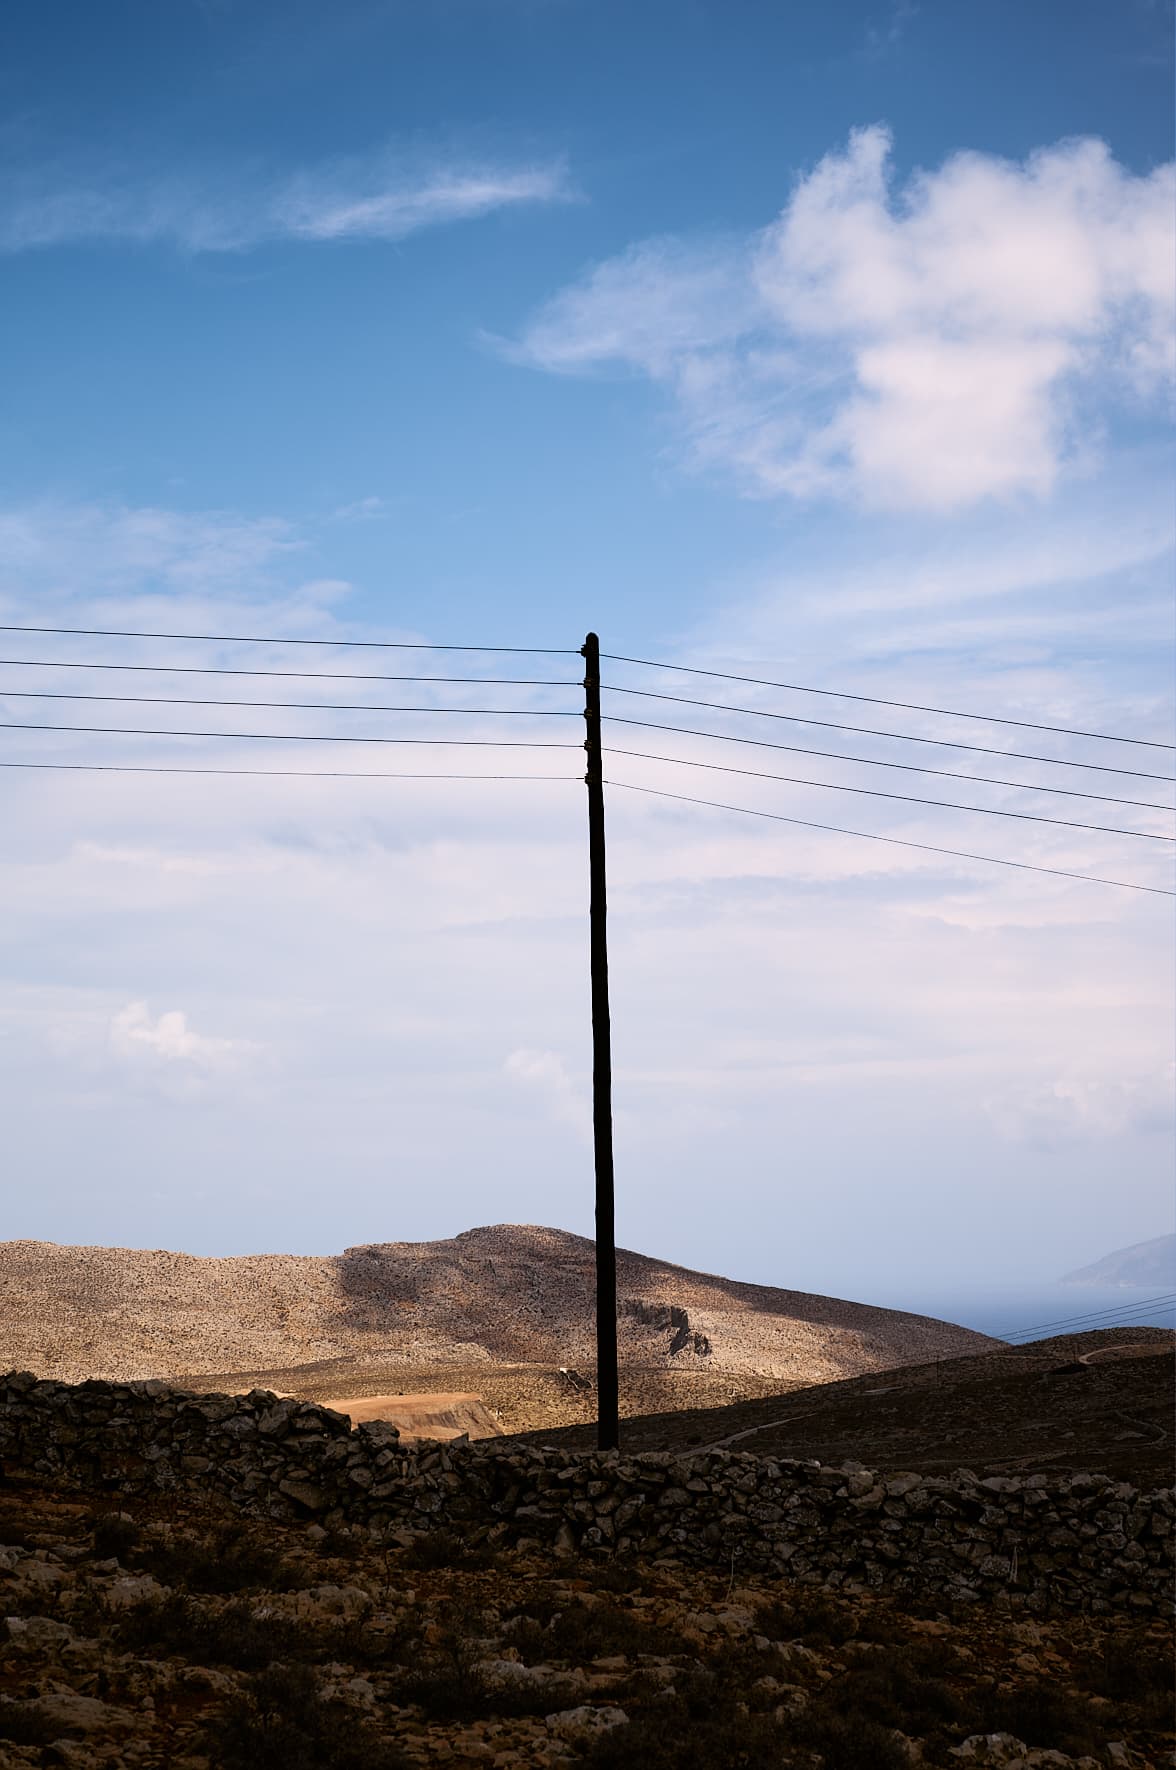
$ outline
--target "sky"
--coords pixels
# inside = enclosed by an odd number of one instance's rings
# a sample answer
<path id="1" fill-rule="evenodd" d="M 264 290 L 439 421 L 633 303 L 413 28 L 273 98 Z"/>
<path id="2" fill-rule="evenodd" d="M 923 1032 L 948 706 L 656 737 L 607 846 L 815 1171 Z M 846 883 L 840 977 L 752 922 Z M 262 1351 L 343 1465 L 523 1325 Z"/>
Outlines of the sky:
<path id="1" fill-rule="evenodd" d="M 0 1092 L 7 1176 L 2 1236 L 222 1253 L 319 1252 L 518 1220 L 592 1233 L 586 842 L 578 647 L 593 629 L 603 646 L 619 1242 L 740 1279 L 860 1297 L 1038 1283 L 1172 1227 L 1171 855 L 1172 702 L 1173 12 L 1165 0 L 842 0 L 338 0 L 329 9 L 296 0 L 14 0 L 0 24 L 0 762 L 0 786 Z M 50 699 L 72 693 L 261 702 L 243 707 Z M 17 631 L 35 627 L 228 636 L 196 640 Z M 377 774 L 531 774 L 539 779 L 349 779 Z"/>

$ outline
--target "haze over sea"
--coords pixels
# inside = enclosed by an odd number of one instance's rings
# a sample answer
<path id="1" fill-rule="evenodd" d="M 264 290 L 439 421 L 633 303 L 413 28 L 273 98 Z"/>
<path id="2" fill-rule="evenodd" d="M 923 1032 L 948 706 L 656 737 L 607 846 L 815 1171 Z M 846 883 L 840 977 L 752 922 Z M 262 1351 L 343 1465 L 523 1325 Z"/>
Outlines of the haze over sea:
<path id="1" fill-rule="evenodd" d="M 946 1287 L 929 1279 L 925 1290 L 916 1283 L 892 1290 L 885 1287 L 861 1300 L 943 1319 L 1002 1338 L 1018 1339 L 1027 1329 L 1040 1329 L 1042 1333 L 1025 1337 L 1044 1337 L 1096 1328 L 1143 1325 L 1176 1328 L 1176 1287 L 1134 1290 L 1126 1287 L 1026 1284 Z"/>

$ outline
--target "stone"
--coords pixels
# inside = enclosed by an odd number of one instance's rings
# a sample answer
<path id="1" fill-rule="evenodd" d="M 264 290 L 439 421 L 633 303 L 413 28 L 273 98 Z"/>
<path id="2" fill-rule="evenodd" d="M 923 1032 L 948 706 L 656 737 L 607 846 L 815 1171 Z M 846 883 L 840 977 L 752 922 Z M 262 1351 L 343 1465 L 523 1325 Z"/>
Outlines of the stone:
<path id="1" fill-rule="evenodd" d="M 596 1707 L 582 1705 L 575 1708 L 548 1715 L 545 1720 L 549 1730 L 561 1736 L 571 1738 L 599 1735 L 619 1726 L 628 1725 L 629 1718 L 623 1709 L 614 1706 Z"/>
<path id="2" fill-rule="evenodd" d="M 11 1616 L 4 1619 L 9 1642 L 16 1651 L 39 1651 L 45 1648 L 57 1648 L 73 1641 L 73 1631 L 69 1626 L 54 1619 L 43 1616 L 33 1616 L 26 1618 Z"/>
<path id="3" fill-rule="evenodd" d="M 308 1510 L 315 1511 L 324 1509 L 328 1505 L 327 1497 L 321 1486 L 305 1479 L 294 1479 L 286 1478 L 278 1483 L 278 1490 Z"/>

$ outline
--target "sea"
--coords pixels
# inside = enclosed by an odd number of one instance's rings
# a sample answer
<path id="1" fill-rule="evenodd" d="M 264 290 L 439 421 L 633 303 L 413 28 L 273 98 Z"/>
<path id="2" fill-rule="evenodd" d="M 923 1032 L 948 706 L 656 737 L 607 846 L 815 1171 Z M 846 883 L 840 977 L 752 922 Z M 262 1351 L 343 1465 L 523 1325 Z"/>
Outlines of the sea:
<path id="1" fill-rule="evenodd" d="M 886 1295 L 870 1294 L 869 1302 L 953 1322 L 1014 1343 L 1100 1328 L 1127 1326 L 1156 1326 L 1176 1329 L 1176 1282 L 1143 1290 L 1128 1287 L 1080 1286 L 1068 1284 L 945 1288 L 904 1287 Z"/>

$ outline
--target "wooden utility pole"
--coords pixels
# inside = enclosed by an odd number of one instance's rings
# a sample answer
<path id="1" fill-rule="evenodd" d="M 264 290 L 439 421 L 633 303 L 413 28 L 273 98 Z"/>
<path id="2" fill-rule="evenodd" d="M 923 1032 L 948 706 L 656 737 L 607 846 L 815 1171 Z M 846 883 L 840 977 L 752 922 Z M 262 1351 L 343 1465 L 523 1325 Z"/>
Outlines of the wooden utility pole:
<path id="1" fill-rule="evenodd" d="M 606 864 L 600 698 L 600 656 L 598 635 L 589 632 L 583 645 L 589 838 L 591 1015 L 593 1042 L 593 1112 L 595 1179 L 596 1330 L 597 1346 L 598 1448 L 613 1449 L 619 1444 L 619 1415 L 614 1184 L 611 1089 L 611 1054 L 606 917 Z"/>

